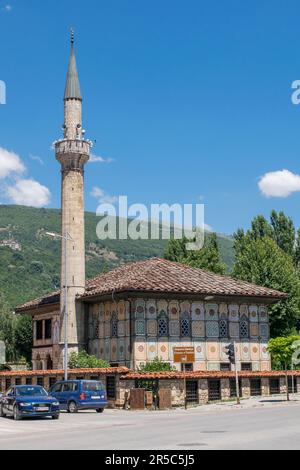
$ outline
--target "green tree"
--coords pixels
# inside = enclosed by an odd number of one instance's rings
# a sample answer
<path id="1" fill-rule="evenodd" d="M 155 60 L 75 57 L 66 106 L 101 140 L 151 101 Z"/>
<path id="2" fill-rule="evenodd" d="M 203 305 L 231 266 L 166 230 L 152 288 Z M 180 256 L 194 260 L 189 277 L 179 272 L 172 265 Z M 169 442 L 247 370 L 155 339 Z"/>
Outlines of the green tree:
<path id="1" fill-rule="evenodd" d="M 157 357 L 152 361 L 147 362 L 139 367 L 139 371 L 144 372 L 156 372 L 171 371 L 176 370 L 176 368 L 170 365 L 170 363 L 163 361 L 161 358 Z"/>
<path id="2" fill-rule="evenodd" d="M 6 350 L 6 358 L 7 362 L 16 360 L 17 357 L 15 345 L 15 317 L 10 311 L 2 293 L 0 293 L 0 339 L 5 342 Z"/>
<path id="3" fill-rule="evenodd" d="M 16 318 L 15 327 L 15 344 L 16 352 L 19 358 L 24 357 L 27 363 L 31 363 L 32 341 L 33 343 L 32 336 L 32 317 L 28 315 L 21 315 Z"/>
<path id="4" fill-rule="evenodd" d="M 188 265 L 192 267 L 204 269 L 220 274 L 225 274 L 225 266 L 221 260 L 217 237 L 215 233 L 210 234 L 205 236 L 205 244 L 203 248 L 199 250 L 194 250 L 186 251 L 186 242 L 193 241 L 186 238 L 179 240 L 171 239 L 166 247 L 165 258 L 171 261 L 179 262 Z"/>
<path id="5" fill-rule="evenodd" d="M 83 350 L 78 353 L 74 352 L 71 353 L 69 359 L 69 366 L 71 369 L 82 368 L 106 368 L 110 367 L 110 364 L 106 361 L 105 360 L 96 358 L 96 356 L 90 355 L 85 351 Z"/>
<path id="6" fill-rule="evenodd" d="M 164 256 L 167 260 L 176 262 L 180 262 L 185 263 L 186 258 L 187 260 L 188 253 L 186 249 L 186 244 L 187 244 L 189 240 L 185 237 L 181 238 L 183 239 L 175 239 L 173 238 L 169 240 Z"/>
<path id="7" fill-rule="evenodd" d="M 268 346 L 268 350 L 271 354 L 272 362 L 277 369 L 289 369 L 292 361 L 292 357 L 294 353 L 297 345 L 294 344 L 300 340 L 300 335 L 290 335 L 285 337 L 276 337 L 269 340 Z"/>
<path id="8" fill-rule="evenodd" d="M 233 271 L 233 277 L 267 287 L 276 289 L 289 294 L 288 298 L 281 301 L 273 305 L 270 309 L 270 318 L 271 334 L 274 336 L 290 333 L 298 325 L 300 316 L 300 280 L 298 274 L 291 257 L 281 250 L 273 240 L 267 237 L 256 239 L 252 239 L 247 236 L 243 244 L 243 249 L 236 252 L 236 260 Z"/>
<path id="9" fill-rule="evenodd" d="M 211 233 L 207 238 L 205 246 L 200 250 L 189 251 L 185 260 L 185 264 L 187 264 L 193 267 L 204 269 L 213 272 L 217 274 L 224 274 L 226 269 L 220 258 L 220 254 L 217 239 L 216 233 Z"/>
<path id="10" fill-rule="evenodd" d="M 278 213 L 274 210 L 273 210 L 270 217 L 271 223 L 273 230 L 273 239 L 277 244 L 283 251 L 291 256 L 295 255 L 294 254 L 295 240 L 295 229 L 294 224 L 291 218 L 286 216 L 282 211 Z"/>
<path id="11" fill-rule="evenodd" d="M 254 239 L 256 240 L 260 238 L 267 237 L 272 237 L 273 235 L 272 228 L 268 222 L 263 215 L 257 215 L 252 221 L 251 226 L 251 230 L 249 231 L 249 235 Z"/>
<path id="12" fill-rule="evenodd" d="M 293 256 L 295 265 L 299 268 L 300 264 L 300 229 L 298 229 L 297 232 L 295 243 L 294 251 L 294 255 Z"/>
<path id="13" fill-rule="evenodd" d="M 294 353 L 297 346 L 296 342 L 299 342 L 300 336 L 296 335 L 292 335 L 285 337 L 278 337 L 270 339 L 268 345 L 268 351 L 270 352 L 273 364 L 278 367 L 285 370 L 287 396 L 287 400 L 289 400 L 288 383 L 288 379 L 287 370 L 290 366 L 292 361 L 292 357 Z"/>

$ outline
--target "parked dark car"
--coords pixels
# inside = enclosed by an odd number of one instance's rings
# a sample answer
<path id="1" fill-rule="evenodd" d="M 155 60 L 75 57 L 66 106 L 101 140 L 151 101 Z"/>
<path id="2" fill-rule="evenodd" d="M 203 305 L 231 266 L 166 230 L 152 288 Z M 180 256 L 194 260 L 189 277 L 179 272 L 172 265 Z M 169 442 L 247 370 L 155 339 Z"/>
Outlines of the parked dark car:
<path id="1" fill-rule="evenodd" d="M 41 417 L 50 416 L 54 419 L 58 419 L 60 414 L 59 403 L 57 399 L 48 394 L 46 390 L 41 386 L 18 385 L 10 388 L 2 397 L 0 400 L 0 417 L 11 416 L 16 420 L 19 420 L 26 417 Z"/>
<path id="2" fill-rule="evenodd" d="M 69 380 L 67 381 L 60 381 L 53 385 L 50 390 L 50 394 L 58 400 L 60 404 L 60 409 L 66 410 L 71 413 L 75 413 L 79 410 L 95 409 L 98 413 L 102 413 L 107 405 L 107 400 L 106 391 L 101 381 L 91 380 Z"/>

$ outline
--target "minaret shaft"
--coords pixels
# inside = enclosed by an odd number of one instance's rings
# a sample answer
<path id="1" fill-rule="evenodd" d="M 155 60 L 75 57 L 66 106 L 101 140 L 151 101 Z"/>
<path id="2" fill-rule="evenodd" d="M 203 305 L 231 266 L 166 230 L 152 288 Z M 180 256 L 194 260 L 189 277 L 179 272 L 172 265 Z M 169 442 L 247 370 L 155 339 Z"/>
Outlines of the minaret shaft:
<path id="1" fill-rule="evenodd" d="M 82 102 L 76 64 L 73 42 L 72 43 L 64 99 L 64 138 L 55 143 L 56 159 L 60 162 L 62 178 L 61 187 L 61 223 L 62 237 L 61 260 L 61 305 L 60 334 L 61 354 L 60 363 L 62 363 L 62 353 L 66 332 L 69 351 L 77 351 L 84 342 L 84 319 L 81 307 L 76 305 L 76 295 L 83 293 L 85 288 L 85 245 L 84 222 L 84 166 L 89 157 L 91 142 L 83 139 L 82 126 Z"/>

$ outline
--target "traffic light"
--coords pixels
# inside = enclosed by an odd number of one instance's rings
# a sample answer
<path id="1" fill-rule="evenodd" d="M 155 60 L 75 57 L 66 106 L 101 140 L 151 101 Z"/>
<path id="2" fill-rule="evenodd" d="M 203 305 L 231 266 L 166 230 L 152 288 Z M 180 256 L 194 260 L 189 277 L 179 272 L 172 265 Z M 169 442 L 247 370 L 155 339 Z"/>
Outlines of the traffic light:
<path id="1" fill-rule="evenodd" d="M 231 343 L 225 347 L 226 351 L 226 353 L 231 364 L 235 364 L 235 350 L 234 345 L 235 344 Z"/>

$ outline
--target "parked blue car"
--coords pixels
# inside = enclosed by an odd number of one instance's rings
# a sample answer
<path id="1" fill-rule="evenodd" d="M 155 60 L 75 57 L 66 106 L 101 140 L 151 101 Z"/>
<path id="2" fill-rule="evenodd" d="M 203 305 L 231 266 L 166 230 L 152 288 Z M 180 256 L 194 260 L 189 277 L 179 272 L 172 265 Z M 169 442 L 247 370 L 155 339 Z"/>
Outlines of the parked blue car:
<path id="1" fill-rule="evenodd" d="M 99 413 L 103 412 L 105 407 L 107 406 L 107 400 L 106 391 L 101 381 L 91 380 L 70 380 L 66 381 L 60 381 L 52 386 L 49 393 L 59 401 L 61 410 L 66 410 L 70 413 L 75 413 L 79 410 L 95 409 Z"/>
<path id="2" fill-rule="evenodd" d="M 18 385 L 10 388 L 0 399 L 0 417 L 11 416 L 16 420 L 20 420 L 25 417 L 41 417 L 50 416 L 54 419 L 58 419 L 60 414 L 60 409 L 58 400 L 48 394 L 46 390 L 41 386 Z"/>

